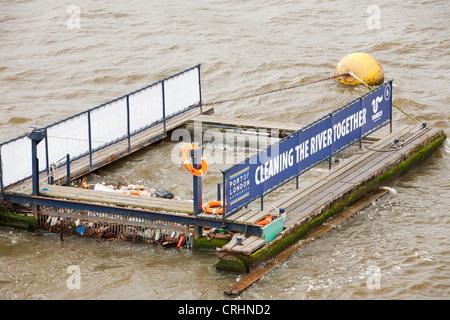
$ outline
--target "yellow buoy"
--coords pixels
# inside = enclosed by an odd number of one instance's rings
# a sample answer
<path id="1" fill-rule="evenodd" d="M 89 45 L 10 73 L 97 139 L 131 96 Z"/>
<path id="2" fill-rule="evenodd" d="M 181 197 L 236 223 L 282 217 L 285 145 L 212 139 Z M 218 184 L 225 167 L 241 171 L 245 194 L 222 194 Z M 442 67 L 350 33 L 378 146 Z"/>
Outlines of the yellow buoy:
<path id="1" fill-rule="evenodd" d="M 345 84 L 354 85 L 362 84 L 359 80 L 361 80 L 369 86 L 381 85 L 384 81 L 384 73 L 381 64 L 374 58 L 368 54 L 359 52 L 348 55 L 341 59 L 337 65 L 335 71 L 335 76 L 342 74 L 353 73 L 356 77 L 349 74 L 335 78 L 336 80 Z"/>

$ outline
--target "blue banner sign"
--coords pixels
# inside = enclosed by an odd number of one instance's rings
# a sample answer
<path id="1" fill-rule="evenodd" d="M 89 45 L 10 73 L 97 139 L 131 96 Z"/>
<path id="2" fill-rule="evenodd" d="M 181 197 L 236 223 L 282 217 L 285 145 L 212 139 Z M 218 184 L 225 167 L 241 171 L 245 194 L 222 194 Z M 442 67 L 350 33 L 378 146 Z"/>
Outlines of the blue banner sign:
<path id="1" fill-rule="evenodd" d="M 383 126 L 391 121 L 392 111 L 392 81 L 390 81 L 343 107 L 294 133 L 238 164 L 224 171 L 225 213 L 231 213 L 275 188 L 279 185 L 323 161 L 358 140 Z"/>

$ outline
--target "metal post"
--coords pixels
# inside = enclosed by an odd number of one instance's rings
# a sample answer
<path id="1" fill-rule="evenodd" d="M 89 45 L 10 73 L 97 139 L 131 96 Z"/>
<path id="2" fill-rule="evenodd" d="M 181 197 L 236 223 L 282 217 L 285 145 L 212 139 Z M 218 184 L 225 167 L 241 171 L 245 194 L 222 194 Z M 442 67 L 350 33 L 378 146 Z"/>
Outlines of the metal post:
<path id="1" fill-rule="evenodd" d="M 332 149 L 334 148 L 330 148 L 329 166 L 329 170 L 331 170 L 332 163 L 331 163 L 332 161 L 332 157 L 333 153 Z M 334 122 L 333 119 L 333 113 L 330 113 L 331 123 L 332 127 Z M 361 99 L 360 100 L 361 102 Z"/>
<path id="2" fill-rule="evenodd" d="M 198 65 L 198 79 L 199 89 L 200 111 L 201 115 L 203 113 L 202 106 L 202 101 L 201 84 L 200 69 L 200 65 Z"/>
<path id="3" fill-rule="evenodd" d="M 47 179 L 49 184 L 51 179 L 49 175 L 50 171 L 49 161 L 48 148 L 47 130 L 46 128 L 45 130 L 45 148 L 46 164 L 46 168 L 48 179 Z"/>
<path id="4" fill-rule="evenodd" d="M 1 154 L 1 144 L 0 147 L 0 184 L 1 192 L 0 197 L 1 197 L 0 199 L 3 200 L 4 198 L 4 194 L 3 177 L 2 165 Z"/>
<path id="5" fill-rule="evenodd" d="M 91 135 L 92 137 L 91 130 L 91 115 L 89 110 L 88 112 L 88 130 L 89 148 L 89 158 L 90 168 L 92 168 L 92 140 Z"/>
<path id="6" fill-rule="evenodd" d="M 393 131 L 393 111 L 392 113 L 393 109 L 393 90 L 392 81 L 393 80 L 389 81 L 387 85 L 390 86 L 390 133 L 394 132 Z M 385 89 L 386 91 L 386 88 Z"/>
<path id="7" fill-rule="evenodd" d="M 391 92 L 391 96 L 390 111 L 390 133 L 394 132 L 393 131 L 393 110 L 392 106 L 393 108 L 392 103 L 392 90 Z"/>
<path id="8" fill-rule="evenodd" d="M 36 196 L 39 195 L 39 160 L 37 157 L 37 145 L 39 141 L 35 140 L 32 140 L 32 194 Z"/>
<path id="9" fill-rule="evenodd" d="M 32 193 L 35 197 L 39 195 L 39 160 L 37 156 L 37 145 L 44 139 L 46 135 L 46 131 L 41 129 L 34 129 L 28 136 L 31 140 L 32 144 L 31 145 L 32 151 L 31 149 L 32 171 Z"/>
<path id="10" fill-rule="evenodd" d="M 162 97 L 163 119 L 163 128 L 164 136 L 166 136 L 166 122 L 165 105 L 165 88 L 164 81 L 162 81 Z"/>
<path id="11" fill-rule="evenodd" d="M 198 216 L 202 211 L 202 177 L 200 177 L 193 175 L 193 187 L 194 209 L 194 216 Z M 193 161 L 193 167 L 196 169 L 201 169 L 201 163 L 202 149 L 192 150 L 191 154 Z M 197 238 L 201 236 L 202 232 L 202 227 L 197 225 L 194 228 L 194 237 Z"/>
<path id="12" fill-rule="evenodd" d="M 220 201 L 221 201 L 221 185 L 219 182 L 217 185 L 217 200 Z"/>
<path id="13" fill-rule="evenodd" d="M 222 191 L 222 206 L 223 210 L 222 217 L 222 228 L 225 228 L 226 226 L 225 218 L 226 218 L 226 183 L 225 185 L 226 181 L 225 176 L 226 176 L 224 172 L 222 172 L 223 176 L 223 180 L 222 185 L 223 186 Z"/>
<path id="14" fill-rule="evenodd" d="M 66 166 L 67 170 L 66 179 L 66 186 L 69 187 L 70 187 L 70 173 L 71 175 L 70 170 L 70 154 L 67 154 L 66 157 Z"/>
<path id="15" fill-rule="evenodd" d="M 126 97 L 127 111 L 127 130 L 128 148 L 128 152 L 132 151 L 131 150 L 130 127 L 130 118 L 129 101 L 129 96 Z"/>

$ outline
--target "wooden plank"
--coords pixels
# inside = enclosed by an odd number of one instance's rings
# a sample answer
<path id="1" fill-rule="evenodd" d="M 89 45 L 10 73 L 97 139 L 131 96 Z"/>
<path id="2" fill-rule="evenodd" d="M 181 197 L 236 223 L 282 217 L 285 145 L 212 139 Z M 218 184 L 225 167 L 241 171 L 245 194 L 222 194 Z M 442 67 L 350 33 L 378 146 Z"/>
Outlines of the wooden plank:
<path id="1" fill-rule="evenodd" d="M 260 238 L 255 236 L 251 236 L 247 238 L 242 234 L 235 234 L 230 241 L 230 242 L 218 250 L 223 251 L 237 252 L 241 253 L 246 252 L 251 249 L 250 247 L 246 249 L 246 247 L 251 245 L 252 244 L 256 241 L 259 243 Z M 237 245 L 237 240 L 238 236 L 242 238 L 242 243 L 241 245 Z"/>
<path id="2" fill-rule="evenodd" d="M 339 180 L 337 181 L 330 181 L 319 189 L 320 192 L 315 192 L 305 195 L 309 202 L 302 206 L 302 202 L 299 201 L 285 208 L 287 213 L 287 217 L 283 226 L 287 227 L 295 223 L 302 218 L 311 213 L 317 208 L 319 208 L 331 202 L 338 197 L 344 194 L 354 186 L 357 185 L 355 181 Z M 354 178 L 358 181 L 365 179 L 367 177 L 367 173 L 372 173 L 375 166 L 367 168 L 365 176 L 359 174 Z"/>
<path id="3" fill-rule="evenodd" d="M 339 181 L 335 181 L 331 180 L 322 187 L 321 193 L 313 192 L 307 195 L 308 198 L 315 202 L 315 207 L 318 208 L 330 202 L 353 187 L 356 186 L 384 167 L 388 166 L 392 163 L 398 162 L 398 158 L 416 146 L 411 140 L 404 145 L 401 149 L 391 152 L 376 153 L 372 154 L 372 157 L 364 159 L 364 166 Z M 287 218 L 284 225 L 288 226 L 294 223 L 301 218 L 305 216 L 304 210 L 296 210 L 296 203 L 297 205 L 297 209 L 302 200 L 296 202 L 286 208 Z M 420 135 L 419 135 L 413 140 L 420 139 Z M 341 184 L 336 188 L 337 183 Z M 426 133 L 426 131 L 422 131 L 421 133 Z M 404 136 L 412 136 L 407 134 Z"/>
<path id="4" fill-rule="evenodd" d="M 109 192 L 93 190 L 87 190 L 79 188 L 66 187 L 51 185 L 46 185 L 45 188 L 50 190 L 42 190 L 44 186 L 41 186 L 41 194 L 45 196 L 84 201 L 98 202 L 123 206 L 127 206 L 144 208 L 156 210 L 162 210 L 174 212 L 179 212 L 193 214 L 193 204 L 188 201 L 174 199 L 152 198 L 124 194 L 113 192 Z"/>
<path id="5" fill-rule="evenodd" d="M 216 214 L 216 215 L 203 212 L 201 213 L 199 213 L 198 216 L 199 218 L 211 220 L 222 220 L 222 219 L 221 215 Z"/>
<path id="6" fill-rule="evenodd" d="M 242 245 L 236 245 L 232 247 L 231 251 L 234 252 L 241 253 L 248 252 L 253 247 L 249 247 L 256 242 L 260 243 L 261 242 L 257 240 L 262 240 L 258 237 L 254 236 L 251 236 L 242 240 Z"/>
<path id="7" fill-rule="evenodd" d="M 298 131 L 304 127 L 304 125 L 289 123 L 278 123 L 269 121 L 255 120 L 251 120 L 235 118 L 224 118 L 216 116 L 208 115 L 199 115 L 191 120 L 190 122 L 199 122 L 224 126 L 242 128 L 258 129 L 269 130 L 276 130 L 287 133 Z"/>
<path id="8" fill-rule="evenodd" d="M 226 222 L 234 222 L 242 216 L 250 212 L 252 210 L 250 209 L 242 209 L 235 213 L 225 219 Z M 218 220 L 222 221 L 222 215 L 216 214 L 211 214 L 203 212 L 197 216 L 199 216 L 199 217 L 211 220 Z M 258 212 L 253 210 L 254 214 Z"/>
<path id="9" fill-rule="evenodd" d="M 266 241 L 262 239 L 258 238 L 257 240 L 248 245 L 241 249 L 240 250 L 239 252 L 246 255 L 250 255 L 257 250 L 262 247 L 266 244 Z"/>
<path id="10" fill-rule="evenodd" d="M 305 204 L 302 209 L 303 199 L 309 199 L 309 201 L 313 201 L 315 207 L 319 207 L 330 201 L 335 197 L 343 193 L 354 185 L 355 180 L 359 181 L 365 178 L 366 175 L 361 175 L 362 171 L 356 172 L 351 172 L 358 167 L 353 160 L 351 168 L 341 167 L 335 171 L 335 177 L 339 177 L 341 180 L 331 180 L 327 174 L 327 178 L 323 179 L 323 177 L 319 178 L 320 181 L 314 181 L 312 185 L 316 186 L 316 189 L 310 188 L 293 197 L 291 196 L 284 204 L 284 208 L 286 209 L 287 217 L 284 225 L 288 226 L 297 220 L 305 216 Z M 362 162 L 369 162 L 369 167 L 364 168 L 364 172 L 368 172 L 384 165 L 384 161 L 376 160 L 380 157 L 384 158 L 390 155 L 381 154 L 372 151 L 370 155 L 373 157 L 360 157 L 356 159 Z M 345 171 L 345 175 L 341 176 L 343 172 L 339 171 Z"/>
<path id="11" fill-rule="evenodd" d="M 243 223 L 249 219 L 253 216 L 261 212 L 260 210 L 250 210 L 252 211 L 248 211 L 247 213 L 236 219 L 235 220 L 236 222 Z"/>
<path id="12" fill-rule="evenodd" d="M 54 194 L 59 197 L 72 197 L 76 198 L 83 197 L 89 197 L 100 200 L 105 199 L 113 199 L 118 197 L 122 197 L 131 201 L 135 201 L 156 202 L 161 204 L 165 204 L 169 205 L 174 204 L 182 205 L 188 207 L 193 206 L 190 201 L 174 199 L 170 199 L 150 197 L 141 196 L 135 195 L 123 194 L 119 192 L 110 192 L 97 190 L 93 190 L 78 188 L 50 185 L 40 186 L 49 190 L 42 191 L 44 195 L 44 193 L 50 195 Z"/>
<path id="13" fill-rule="evenodd" d="M 230 250 L 232 251 L 230 252 L 241 252 L 240 250 L 245 247 L 245 246 L 250 244 L 258 239 L 258 237 L 254 236 L 250 236 L 249 238 L 243 237 L 240 245 L 236 243 Z"/>
<path id="14" fill-rule="evenodd" d="M 243 234 L 234 234 L 232 238 L 229 243 L 228 243 L 221 248 L 221 250 L 225 250 L 230 251 L 236 244 L 238 236 L 239 237 L 243 237 Z"/>
<path id="15" fill-rule="evenodd" d="M 375 151 L 366 151 L 361 155 L 356 156 L 349 161 L 341 165 L 336 166 L 328 172 L 322 176 L 306 185 L 300 187 L 299 189 L 287 196 L 282 198 L 274 203 L 273 206 L 277 208 L 285 208 L 299 201 L 307 195 L 312 189 L 316 189 L 320 187 L 325 185 L 330 180 L 334 179 L 339 180 L 338 178 L 346 174 L 349 170 L 353 170 L 355 167 L 355 163 L 361 162 L 361 161 L 366 159 L 375 153 Z M 386 143 L 390 143 L 393 138 L 398 136 L 406 131 L 412 129 L 411 125 L 410 127 L 403 127 L 400 131 L 390 134 L 379 141 L 372 146 L 374 148 L 383 147 Z M 272 211 L 273 209 L 269 210 Z"/>
<path id="16" fill-rule="evenodd" d="M 249 213 L 251 211 L 255 211 L 251 209 L 246 208 L 248 209 L 242 208 L 244 209 L 239 210 L 233 214 L 226 218 L 226 221 L 234 221 L 239 218 Z"/>
<path id="17" fill-rule="evenodd" d="M 246 220 L 244 223 L 249 224 L 255 224 L 255 223 L 263 218 L 268 215 L 266 212 L 267 211 L 261 211 Z"/>
<path id="18" fill-rule="evenodd" d="M 313 212 L 319 207 L 323 205 L 323 204 L 314 203 L 309 201 L 307 201 L 298 206 L 292 207 L 293 208 L 289 207 L 285 210 L 290 214 L 286 214 L 286 218 L 284 219 L 283 224 L 284 227 L 288 227 L 293 224 L 307 216 Z"/>

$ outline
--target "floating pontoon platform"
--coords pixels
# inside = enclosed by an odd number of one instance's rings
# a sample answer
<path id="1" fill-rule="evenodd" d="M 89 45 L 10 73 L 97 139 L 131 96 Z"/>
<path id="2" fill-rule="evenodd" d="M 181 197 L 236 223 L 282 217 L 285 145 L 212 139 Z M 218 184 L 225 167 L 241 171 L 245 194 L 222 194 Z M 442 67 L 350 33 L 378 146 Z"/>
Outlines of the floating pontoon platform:
<path id="1" fill-rule="evenodd" d="M 202 106 L 200 84 L 200 70 L 197 66 L 125 96 L 26 135 L 0 144 L 0 176 L 2 201 L 29 206 L 43 228 L 56 226 L 60 232 L 75 232 L 113 239 L 141 239 L 156 243 L 164 233 L 164 244 L 183 244 L 183 239 L 202 238 L 202 228 L 211 228 L 208 238 L 222 238 L 222 242 L 214 242 L 218 259 L 216 269 L 244 273 L 251 272 L 263 263 L 275 257 L 329 219 L 337 217 L 345 209 L 379 188 L 389 180 L 403 173 L 431 154 L 447 138 L 442 130 L 419 124 L 392 129 L 392 81 L 388 82 L 309 125 L 240 119 L 227 119 L 211 115 L 213 108 Z M 239 163 L 223 171 L 222 187 L 217 197 L 224 203 L 223 214 L 208 214 L 201 211 L 201 179 L 194 178 L 194 201 L 175 200 L 70 187 L 70 182 L 168 136 L 168 132 L 181 126 L 192 124 L 227 129 L 264 130 L 277 131 L 282 139 Z M 263 207 L 264 196 L 295 178 L 297 189 Z M 303 183 L 300 176 L 313 167 L 328 160 L 330 169 L 312 182 Z M 355 154 L 339 163 L 332 166 L 332 157 L 346 148 L 359 142 L 359 149 Z M 261 198 L 261 208 L 256 208 L 248 204 Z M 270 223 L 262 225 L 258 222 L 270 218 Z M 226 234 L 214 233 L 220 229 Z M 67 186 L 55 185 L 65 182 Z"/>

